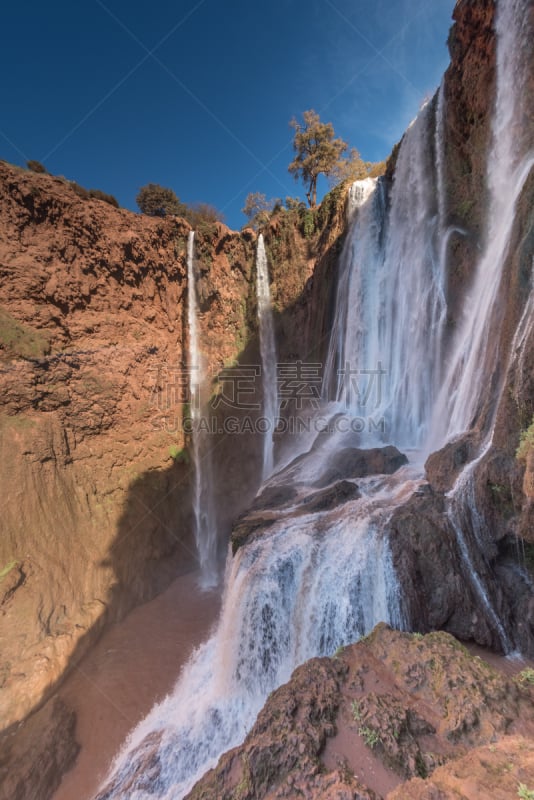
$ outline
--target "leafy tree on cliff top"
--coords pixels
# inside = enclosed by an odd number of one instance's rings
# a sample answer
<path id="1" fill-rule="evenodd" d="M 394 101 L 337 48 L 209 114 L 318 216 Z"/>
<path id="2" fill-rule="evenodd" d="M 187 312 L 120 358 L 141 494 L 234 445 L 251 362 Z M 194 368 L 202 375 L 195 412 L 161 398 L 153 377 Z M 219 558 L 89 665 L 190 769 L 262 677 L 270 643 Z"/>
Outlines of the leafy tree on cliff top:
<path id="1" fill-rule="evenodd" d="M 331 187 L 345 181 L 353 182 L 359 180 L 369 177 L 374 178 L 383 175 L 386 169 L 386 162 L 367 162 L 362 159 L 359 153 L 355 148 L 351 148 L 350 152 L 347 157 L 338 161 L 328 176 L 328 180 Z"/>
<path id="2" fill-rule="evenodd" d="M 157 184 L 150 183 L 141 188 L 136 198 L 136 202 L 141 212 L 148 215 L 164 217 L 168 214 L 173 214 L 183 216 L 185 215 L 186 207 L 179 199 L 173 190 L 168 188 L 163 187 Z"/>
<path id="3" fill-rule="evenodd" d="M 270 215 L 276 206 L 281 206 L 281 201 L 278 197 L 267 200 L 265 193 L 255 192 L 247 195 L 242 212 L 248 217 L 250 226 L 255 229 L 268 222 Z"/>
<path id="4" fill-rule="evenodd" d="M 293 142 L 295 157 L 288 168 L 297 180 L 301 178 L 307 189 L 306 195 L 311 208 L 315 207 L 317 202 L 317 182 L 319 175 L 323 174 L 327 177 L 333 174 L 335 170 L 339 169 L 344 160 L 342 155 L 348 150 L 348 145 L 340 138 L 335 138 L 334 129 L 332 123 L 322 123 L 318 114 L 313 110 L 303 112 L 304 125 L 293 119 L 289 124 L 295 131 Z"/>

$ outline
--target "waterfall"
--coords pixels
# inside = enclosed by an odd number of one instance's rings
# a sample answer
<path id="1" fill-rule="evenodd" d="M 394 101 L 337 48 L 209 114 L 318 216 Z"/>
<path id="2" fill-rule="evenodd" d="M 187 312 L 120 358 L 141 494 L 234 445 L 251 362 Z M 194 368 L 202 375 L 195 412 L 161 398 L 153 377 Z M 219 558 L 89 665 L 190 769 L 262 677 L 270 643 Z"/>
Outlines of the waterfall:
<path id="1" fill-rule="evenodd" d="M 349 289 L 353 270 L 359 261 L 374 263 L 378 258 L 378 245 L 377 240 L 382 227 L 382 215 L 376 207 L 383 195 L 377 189 L 377 181 L 373 179 L 365 179 L 354 182 L 349 190 L 348 207 L 349 230 L 340 259 L 336 298 L 336 305 L 325 367 L 324 382 L 326 397 L 333 396 L 335 401 L 340 402 L 342 398 L 342 382 L 340 376 L 344 361 L 344 346 L 349 310 Z"/>
<path id="2" fill-rule="evenodd" d="M 296 666 L 315 655 L 332 655 L 338 647 L 358 639 L 382 620 L 402 628 L 398 583 L 393 569 L 388 542 L 383 532 L 403 484 L 394 484 L 381 493 L 345 504 L 343 515 L 337 507 L 329 512 L 305 515 L 282 513 L 267 535 L 241 549 L 228 561 L 222 612 L 215 634 L 195 652 L 172 693 L 152 710 L 146 719 L 136 728 L 115 763 L 112 779 L 98 799 L 127 797 L 131 800 L 146 800 L 150 785 L 150 797 L 168 800 L 181 798 L 207 769 L 215 765 L 221 753 L 242 741 L 270 692 L 288 679 Z M 154 748 L 157 747 L 157 762 L 154 770 Z"/>
<path id="3" fill-rule="evenodd" d="M 485 248 L 478 265 L 473 285 L 465 303 L 469 312 L 456 339 L 448 369 L 435 410 L 432 441 L 435 446 L 467 430 L 476 423 L 499 362 L 497 349 L 500 336 L 502 308 L 499 302 L 499 291 L 515 215 L 516 204 L 534 163 L 534 150 L 528 148 L 528 128 L 522 120 L 524 99 L 518 88 L 528 86 L 528 60 L 524 54 L 528 52 L 530 32 L 522 0 L 510 0 L 498 4 L 496 22 L 497 44 L 496 98 L 493 119 L 492 143 L 488 159 L 487 175 L 490 196 Z"/>
<path id="4" fill-rule="evenodd" d="M 262 481 L 266 480 L 273 470 L 274 463 L 273 450 L 273 438 L 278 410 L 277 373 L 277 359 L 269 281 L 269 275 L 267 258 L 265 250 L 263 234 L 260 233 L 257 241 L 256 276 L 257 300 L 262 379 L 263 413 L 265 428 L 263 444 Z"/>
<path id="5" fill-rule="evenodd" d="M 384 179 L 355 182 L 348 204 L 350 223 L 339 266 L 335 312 L 326 362 L 323 393 L 333 414 L 382 414 L 387 424 L 379 438 L 406 448 L 428 447 L 430 430 L 435 426 L 439 445 L 470 427 L 478 415 L 489 378 L 500 364 L 501 373 L 515 360 L 523 370 L 521 348 L 531 328 L 532 293 L 507 358 L 497 352 L 500 335 L 498 294 L 512 229 L 515 205 L 533 163 L 521 121 L 519 88 L 526 83 L 522 58 L 530 36 L 520 0 L 498 3 L 497 24 L 497 91 L 488 174 L 490 193 L 487 240 L 465 307 L 466 314 L 443 370 L 446 303 L 447 243 L 462 230 L 448 227 L 445 167 L 445 96 L 441 86 L 436 105 L 426 104 L 408 130 L 398 153 L 394 182 L 389 198 Z M 303 454 L 272 476 L 272 436 L 264 437 L 263 473 L 270 489 L 291 488 L 296 494 L 283 508 L 269 508 L 269 526 L 262 530 L 260 520 L 249 542 L 228 558 L 222 611 L 216 631 L 193 656 L 173 690 L 133 732 L 116 761 L 100 800 L 127 796 L 132 800 L 178 800 L 223 753 L 243 740 L 270 691 L 288 679 L 294 667 L 313 656 L 324 655 L 368 632 L 379 620 L 404 627 L 399 580 L 393 568 L 387 529 L 393 513 L 422 483 L 419 467 L 404 466 L 393 475 L 358 479 L 358 496 L 328 510 L 306 512 L 305 497 L 312 496 L 340 440 L 334 436 L 320 438 Z M 491 566 L 485 554 L 487 525 L 475 502 L 476 469 L 489 450 L 493 436 L 487 432 L 476 458 L 464 470 L 446 497 L 446 513 L 466 575 L 481 612 L 507 652 L 512 646 L 490 588 Z M 258 237 L 257 284 L 265 418 L 274 420 L 277 410 L 274 337 L 270 312 L 268 269 L 262 236 Z M 209 518 L 202 436 L 194 437 L 196 519 L 200 560 L 215 527 L 205 524 Z M 193 268 L 193 234 L 188 249 L 190 364 L 199 363 L 196 303 Z M 370 382 L 385 372 L 381 391 L 369 393 Z"/>
<path id="6" fill-rule="evenodd" d="M 436 176 L 434 166 L 434 141 L 431 135 L 431 107 L 427 104 L 407 131 L 399 152 L 388 214 L 383 182 L 379 180 L 375 187 L 365 180 L 354 185 L 353 219 L 341 257 L 334 326 L 326 363 L 325 382 L 328 393 L 334 387 L 334 399 L 353 412 L 382 414 L 385 419 L 385 439 L 403 447 L 419 447 L 427 434 L 433 400 L 438 388 L 439 365 L 446 308 L 444 289 L 444 264 L 435 245 L 437 239 Z M 383 374 L 380 392 L 370 391 L 372 382 Z"/>
<path id="7" fill-rule="evenodd" d="M 489 416 L 483 430 L 484 436 L 478 457 L 465 467 L 448 496 L 447 514 L 453 528 L 473 586 L 505 653 L 512 652 L 513 644 L 502 624 L 487 585 L 487 576 L 492 577 L 489 565 L 485 565 L 482 575 L 474 563 L 469 551 L 471 545 L 478 553 L 480 562 L 486 549 L 484 539 L 487 524 L 476 503 L 475 486 L 475 470 L 491 447 L 497 407 L 506 375 L 532 323 L 532 286 L 508 356 L 498 351 L 503 310 L 499 302 L 500 289 L 515 216 L 516 203 L 534 164 L 534 152 L 527 149 L 525 131 L 521 131 L 522 99 L 517 87 L 527 86 L 525 54 L 529 35 L 521 0 L 510 0 L 497 6 L 496 30 L 497 34 L 497 86 L 493 125 L 493 133 L 487 171 L 490 196 L 485 249 L 478 265 L 473 287 L 467 299 L 468 315 L 456 341 L 447 375 L 436 407 L 433 440 L 439 442 L 464 432 L 476 424 L 486 398 L 488 386 L 497 386 Z"/>
<path id="8" fill-rule="evenodd" d="M 489 543 L 486 538 L 487 526 L 476 505 L 475 482 L 475 470 L 489 449 L 489 443 L 478 457 L 465 468 L 452 491 L 448 495 L 447 516 L 455 534 L 466 572 L 466 578 L 470 582 L 488 621 L 496 633 L 502 650 L 507 654 L 512 653 L 513 645 L 495 607 L 494 599 L 488 585 L 489 581 L 493 579 L 492 571 L 484 555 Z"/>
<path id="9" fill-rule="evenodd" d="M 188 238 L 187 255 L 188 299 L 188 318 L 190 403 L 194 482 L 193 492 L 194 530 L 195 539 L 201 572 L 201 586 L 207 589 L 217 584 L 217 532 L 213 493 L 212 465 L 208 434 L 202 425 L 202 414 L 201 391 L 203 379 L 202 360 L 199 344 L 198 321 L 198 310 L 194 261 L 194 231 L 190 231 Z"/>

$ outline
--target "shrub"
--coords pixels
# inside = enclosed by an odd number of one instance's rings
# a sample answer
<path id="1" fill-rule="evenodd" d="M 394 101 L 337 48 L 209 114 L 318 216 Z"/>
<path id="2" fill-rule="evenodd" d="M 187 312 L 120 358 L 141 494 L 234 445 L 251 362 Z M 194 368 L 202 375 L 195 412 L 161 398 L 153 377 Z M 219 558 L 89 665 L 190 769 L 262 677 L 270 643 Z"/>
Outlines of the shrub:
<path id="1" fill-rule="evenodd" d="M 163 187 L 157 184 L 149 183 L 141 188 L 136 198 L 136 202 L 141 212 L 148 215 L 163 217 L 169 214 L 181 216 L 185 216 L 186 210 L 186 206 L 179 199 L 172 189 Z"/>
<path id="2" fill-rule="evenodd" d="M 520 682 L 531 685 L 534 684 L 534 669 L 529 667 L 521 671 L 518 677 Z"/>
<path id="3" fill-rule="evenodd" d="M 359 735 L 363 738 L 367 746 L 373 749 L 377 744 L 381 742 L 379 734 L 374 730 L 366 726 L 361 726 L 358 731 Z"/>
<path id="4" fill-rule="evenodd" d="M 169 448 L 169 455 L 175 463 L 178 463 L 187 465 L 190 463 L 190 459 L 189 454 L 186 448 L 179 448 L 175 445 L 171 445 Z"/>
<path id="5" fill-rule="evenodd" d="M 282 204 L 280 198 L 272 198 L 268 200 L 264 194 L 259 192 L 254 192 L 247 195 L 242 212 L 248 217 L 249 221 L 248 225 L 256 230 L 264 225 L 268 224 L 271 215 L 275 209 L 280 208 Z"/>
<path id="6" fill-rule="evenodd" d="M 521 433 L 519 445 L 516 452 L 516 456 L 517 460 L 523 463 L 526 463 L 529 452 L 534 450 L 534 416 L 529 427 Z"/>
<path id="7" fill-rule="evenodd" d="M 315 216 L 313 208 L 308 208 L 304 207 L 301 214 L 301 232 L 305 238 L 310 238 L 313 234 L 315 230 Z"/>
<path id="8" fill-rule="evenodd" d="M 36 160 L 30 160 L 26 162 L 28 170 L 37 173 L 44 174 L 48 174 L 48 172 L 44 165 L 40 162 Z"/>
<path id="9" fill-rule="evenodd" d="M 287 196 L 285 200 L 285 206 L 288 211 L 299 210 L 307 208 L 305 204 L 300 198 L 296 197 Z"/>
<path id="10" fill-rule="evenodd" d="M 97 189 L 89 189 L 89 197 L 95 199 L 103 201 L 115 207 L 116 209 L 120 207 L 118 202 L 114 196 Z"/>
<path id="11" fill-rule="evenodd" d="M 213 206 L 207 203 L 201 202 L 185 206 L 184 205 L 185 210 L 183 215 L 195 230 L 205 224 L 212 224 L 216 222 L 224 222 L 224 215 Z"/>
<path id="12" fill-rule="evenodd" d="M 69 184 L 73 190 L 76 194 L 76 195 L 85 200 L 90 198 L 90 195 L 89 191 L 74 181 L 69 181 Z"/>

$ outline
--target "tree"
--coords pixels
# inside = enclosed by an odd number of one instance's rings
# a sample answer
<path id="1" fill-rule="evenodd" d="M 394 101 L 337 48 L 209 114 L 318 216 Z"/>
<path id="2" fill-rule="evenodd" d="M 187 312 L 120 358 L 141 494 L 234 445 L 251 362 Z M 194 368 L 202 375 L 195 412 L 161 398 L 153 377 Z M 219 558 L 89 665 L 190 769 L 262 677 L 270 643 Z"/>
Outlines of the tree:
<path id="1" fill-rule="evenodd" d="M 213 206 L 207 203 L 200 202 L 185 206 L 185 210 L 184 217 L 189 221 L 194 229 L 203 224 L 212 224 L 218 222 L 224 222 L 224 215 Z"/>
<path id="2" fill-rule="evenodd" d="M 352 182 L 363 179 L 369 176 L 368 165 L 362 159 L 359 153 L 355 148 L 351 148 L 350 152 L 346 158 L 340 160 L 336 163 L 328 176 L 330 186 L 332 187 L 344 181 L 350 181 Z"/>
<path id="3" fill-rule="evenodd" d="M 370 177 L 375 178 L 382 176 L 386 170 L 386 161 L 372 162 L 363 161 L 358 151 L 353 147 L 349 154 L 345 159 L 341 159 L 335 166 L 328 177 L 330 186 L 333 187 L 339 183 L 347 181 L 353 182 Z"/>
<path id="4" fill-rule="evenodd" d="M 156 184 L 150 183 L 141 188 L 136 198 L 136 202 L 141 212 L 148 215 L 164 217 L 168 214 L 184 216 L 187 207 L 181 202 L 172 189 L 166 188 Z"/>
<path id="5" fill-rule="evenodd" d="M 317 197 L 317 180 L 320 174 L 329 177 L 342 161 L 342 157 L 349 147 L 341 138 L 335 138 L 334 129 L 332 123 L 322 123 L 318 114 L 313 110 L 303 112 L 304 126 L 294 118 L 289 124 L 295 131 L 293 145 L 296 156 L 287 169 L 294 175 L 295 179 L 301 178 L 307 188 L 306 197 L 311 208 L 316 207 Z"/>
<path id="6" fill-rule="evenodd" d="M 281 207 L 282 201 L 278 198 L 272 198 L 268 201 L 265 194 L 258 192 L 254 192 L 247 195 L 242 212 L 248 217 L 250 225 L 255 229 L 268 222 L 270 215 L 276 207 Z"/>

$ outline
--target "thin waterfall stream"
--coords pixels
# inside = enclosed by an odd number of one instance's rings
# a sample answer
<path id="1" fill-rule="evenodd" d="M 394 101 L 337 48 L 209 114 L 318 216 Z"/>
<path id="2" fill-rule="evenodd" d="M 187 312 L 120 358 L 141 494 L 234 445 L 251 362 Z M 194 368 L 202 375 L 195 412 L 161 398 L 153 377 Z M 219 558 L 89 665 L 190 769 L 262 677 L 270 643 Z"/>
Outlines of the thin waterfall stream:
<path id="1" fill-rule="evenodd" d="M 207 589 L 213 587 L 218 582 L 217 559 L 217 531 L 213 492 L 213 478 L 209 436 L 201 425 L 202 405 L 202 387 L 204 379 L 202 356 L 199 344 L 198 310 L 194 256 L 194 248 L 195 232 L 190 230 L 188 238 L 187 255 L 188 297 L 188 335 L 189 347 L 188 360 L 190 391 L 190 410 L 194 481 L 193 493 L 194 533 L 201 573 L 201 586 Z"/>
<path id="2" fill-rule="evenodd" d="M 260 233 L 257 240 L 256 273 L 258 319 L 260 346 L 263 407 L 263 418 L 265 430 L 263 441 L 262 483 L 272 474 L 274 466 L 273 438 L 278 410 L 277 374 L 277 359 L 269 278 L 269 272 L 263 234 Z"/>

